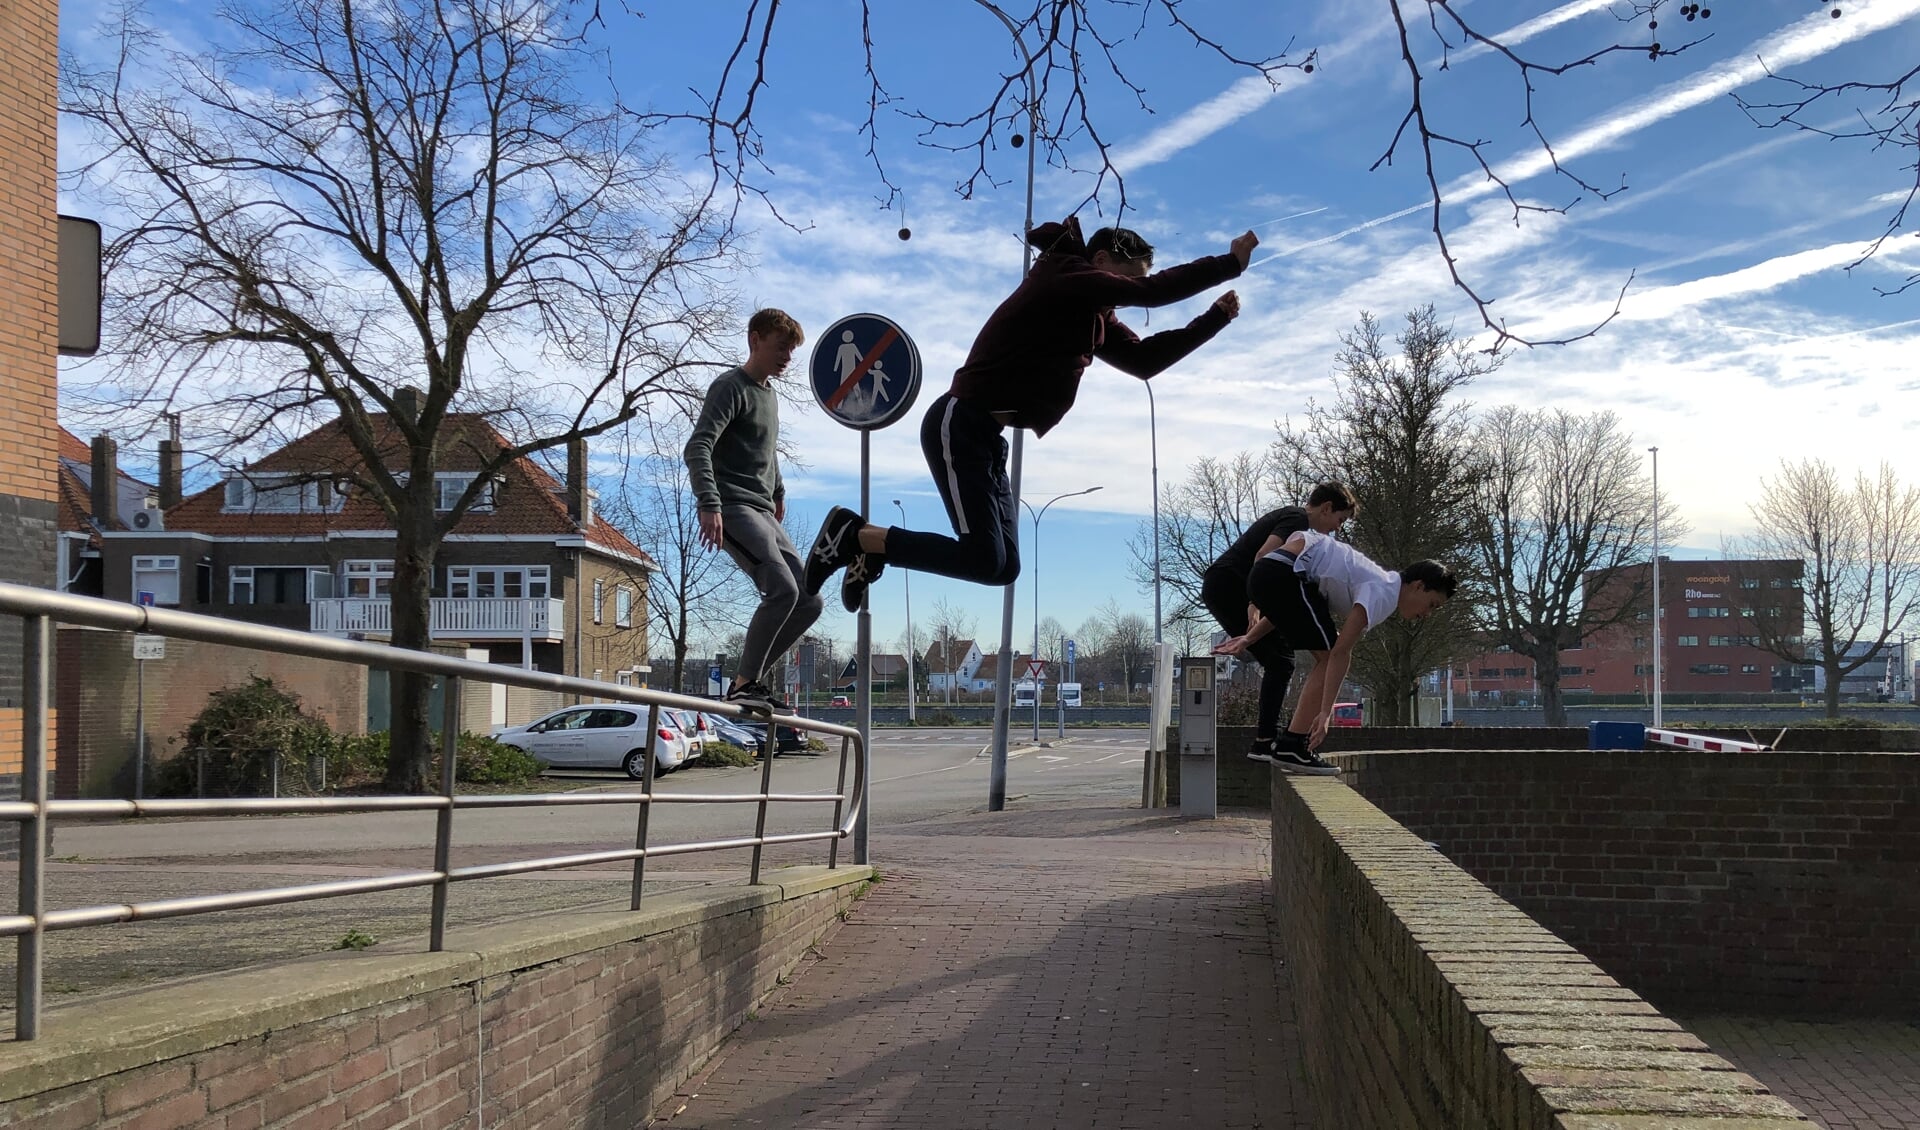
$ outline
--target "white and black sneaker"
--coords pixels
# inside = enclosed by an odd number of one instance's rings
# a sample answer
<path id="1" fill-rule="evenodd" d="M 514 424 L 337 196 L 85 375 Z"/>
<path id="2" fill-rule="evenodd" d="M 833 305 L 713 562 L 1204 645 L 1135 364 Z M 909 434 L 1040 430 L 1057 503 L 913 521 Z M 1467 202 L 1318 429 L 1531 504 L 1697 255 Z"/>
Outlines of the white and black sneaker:
<path id="1" fill-rule="evenodd" d="M 784 709 L 784 705 L 769 687 L 758 679 L 736 683 L 726 696 L 725 702 L 752 713 L 770 716 L 777 710 Z"/>
<path id="2" fill-rule="evenodd" d="M 1340 774 L 1340 769 L 1322 758 L 1309 748 L 1299 735 L 1289 732 L 1274 743 L 1269 761 L 1284 772 L 1295 775 L 1334 776 Z"/>
<path id="3" fill-rule="evenodd" d="M 884 560 L 876 554 L 859 553 L 847 566 L 842 580 L 841 595 L 843 606 L 849 613 L 858 613 L 863 605 L 869 585 L 881 575 L 884 569 Z"/>
<path id="4" fill-rule="evenodd" d="M 836 571 L 859 557 L 858 533 L 865 523 L 858 513 L 843 507 L 836 506 L 831 509 L 820 527 L 806 561 L 805 580 L 809 595 L 818 594 L 828 578 Z"/>
<path id="5" fill-rule="evenodd" d="M 1251 760 L 1271 763 L 1274 759 L 1274 740 L 1270 738 L 1256 738 L 1250 747 L 1246 756 Z"/>

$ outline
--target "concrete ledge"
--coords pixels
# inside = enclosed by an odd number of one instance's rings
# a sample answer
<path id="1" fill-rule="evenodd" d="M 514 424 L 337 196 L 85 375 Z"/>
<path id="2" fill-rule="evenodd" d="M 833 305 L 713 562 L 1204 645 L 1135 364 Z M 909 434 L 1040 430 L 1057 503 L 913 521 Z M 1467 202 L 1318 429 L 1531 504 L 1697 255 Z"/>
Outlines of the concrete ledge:
<path id="1" fill-rule="evenodd" d="M 844 865 L 836 869 L 812 866 L 774 870 L 760 887 L 696 888 L 649 896 L 640 911 L 586 910 L 536 916 L 449 932 L 443 952 L 424 952 L 424 938 L 376 946 L 357 953 L 332 953 L 269 966 L 187 979 L 103 999 L 80 1001 L 47 1010 L 40 1040 L 0 1044 L 0 1104 L 235 1044 L 271 1033 L 465 986 L 819 894 L 868 882 L 875 873 L 869 865 Z"/>
<path id="2" fill-rule="evenodd" d="M 1809 1121 L 1563 942 L 1337 780 L 1275 775 L 1272 782 L 1275 926 L 1290 963 L 1307 1061 L 1308 1086 L 1322 1123 L 1347 1127 L 1482 1126 L 1506 1130 L 1787 1130 Z"/>

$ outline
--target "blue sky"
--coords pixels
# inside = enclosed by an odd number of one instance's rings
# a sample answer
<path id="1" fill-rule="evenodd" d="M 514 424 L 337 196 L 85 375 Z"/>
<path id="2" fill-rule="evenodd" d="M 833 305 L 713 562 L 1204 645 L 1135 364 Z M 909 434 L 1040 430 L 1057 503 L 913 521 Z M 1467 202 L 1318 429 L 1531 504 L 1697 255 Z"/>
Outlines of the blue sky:
<path id="1" fill-rule="evenodd" d="M 1441 169 L 1451 240 L 1464 272 L 1516 329 L 1548 337 L 1579 332 L 1606 315 L 1632 272 L 1622 316 L 1591 341 L 1519 352 L 1471 391 L 1476 404 L 1617 411 L 1641 444 L 1661 447 L 1661 485 L 1703 551 L 1745 531 L 1760 481 L 1783 458 L 1822 455 L 1847 472 L 1903 456 L 1920 435 L 1913 358 L 1920 355 L 1920 291 L 1886 299 L 1874 293 L 1920 269 L 1920 245 L 1904 234 L 1846 274 L 1913 185 L 1912 150 L 1875 153 L 1862 144 L 1752 126 L 1728 93 L 1765 94 L 1759 58 L 1781 73 L 1811 79 L 1892 77 L 1920 55 L 1920 0 L 1845 1 L 1841 20 L 1802 0 L 1728 0 L 1688 32 L 1713 34 L 1676 59 L 1621 53 L 1561 78 L 1537 78 L 1536 115 L 1566 163 L 1593 184 L 1628 191 L 1520 220 L 1452 154 Z M 1254 226 L 1264 242 L 1238 287 L 1244 314 L 1205 349 L 1155 381 L 1163 483 L 1200 457 L 1263 447 L 1279 421 L 1327 394 L 1338 337 L 1366 309 L 1391 322 L 1412 305 L 1432 302 L 1466 334 L 1479 330 L 1477 314 L 1449 282 L 1429 229 L 1428 191 L 1416 148 L 1370 173 L 1407 105 L 1408 82 L 1385 3 L 1219 0 L 1181 10 L 1242 55 L 1320 50 L 1315 74 L 1287 73 L 1278 92 L 1195 47 L 1155 17 L 1118 51 L 1152 112 L 1111 81 L 1091 92 L 1091 107 L 1127 178 L 1130 224 L 1156 243 L 1161 265 L 1223 251 L 1232 235 Z M 963 201 L 953 191 L 966 159 L 915 144 L 915 123 L 882 109 L 880 144 L 914 238 L 900 242 L 901 211 L 883 212 L 859 127 L 867 112 L 858 4 L 845 0 L 783 5 L 759 118 L 771 174 L 761 178 L 797 231 L 751 207 L 741 306 L 780 305 L 813 331 L 852 311 L 886 313 L 914 335 L 926 368 L 922 399 L 941 391 L 986 316 L 1019 279 L 1025 160 L 1005 146 L 989 158 L 999 184 Z M 1027 497 L 1104 487 L 1049 510 L 1043 532 L 1040 612 L 1073 627 L 1111 597 L 1148 613 L 1152 601 L 1128 580 L 1126 542 L 1150 510 L 1147 397 L 1136 381 L 1095 363 L 1066 422 L 1027 449 Z M 971 113 L 1014 64 L 1005 28 L 974 3 L 875 0 L 872 31 L 881 74 L 902 107 L 950 117 Z M 741 3 L 676 3 L 610 21 L 615 80 L 629 104 L 682 107 L 689 87 L 709 89 L 738 28 Z M 1428 73 L 1427 102 L 1449 132 L 1478 139 L 1524 198 L 1558 207 L 1581 193 L 1546 169 L 1522 128 L 1519 78 L 1498 56 L 1467 53 Z M 1542 62 L 1647 38 L 1602 4 L 1478 0 L 1460 12 Z M 793 507 L 815 514 L 858 497 L 859 437 L 809 409 L 786 417 L 806 464 L 786 471 Z M 917 414 L 873 438 L 874 500 L 901 499 L 914 525 L 944 522 L 917 446 Z M 1000 593 L 918 576 L 911 591 L 921 619 L 940 597 L 973 612 L 984 635 L 995 634 Z M 1057 218 L 1085 198 L 1088 180 L 1043 167 L 1036 186 L 1036 219 Z M 875 639 L 890 642 L 901 630 L 903 589 L 891 575 L 874 590 Z M 1210 294 L 1174 308 L 1121 315 L 1143 331 L 1180 324 L 1203 308 Z M 93 5 L 72 2 L 64 26 L 71 48 Z M 1021 579 L 1016 624 L 1032 622 L 1030 575 Z M 160 3 L 163 18 L 187 19 L 190 5 Z M 852 618 L 839 615 L 825 629 L 851 639 Z"/>

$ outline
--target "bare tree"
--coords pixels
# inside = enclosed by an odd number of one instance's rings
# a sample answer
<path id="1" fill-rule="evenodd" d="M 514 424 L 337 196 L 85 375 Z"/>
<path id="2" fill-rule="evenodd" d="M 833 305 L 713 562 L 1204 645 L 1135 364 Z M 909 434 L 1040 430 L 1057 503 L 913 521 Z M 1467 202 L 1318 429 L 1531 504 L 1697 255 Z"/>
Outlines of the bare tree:
<path id="1" fill-rule="evenodd" d="M 1451 565 L 1469 582 L 1476 576 L 1473 515 L 1484 470 L 1463 392 L 1476 378 L 1498 367 L 1499 357 L 1470 351 L 1427 305 L 1407 313 L 1402 331 L 1390 341 L 1383 326 L 1367 312 L 1345 336 L 1335 360 L 1335 398 L 1330 404 L 1310 403 L 1303 423 L 1282 423 L 1270 457 L 1291 498 L 1302 498 L 1315 482 L 1342 481 L 1355 491 L 1361 508 L 1344 535 L 1362 552 L 1391 570 L 1429 557 Z M 1411 724 L 1413 696 L 1420 676 L 1472 652 L 1479 587 L 1471 583 L 1435 615 L 1416 622 L 1393 618 L 1369 631 L 1353 655 L 1353 679 L 1368 690 L 1377 719 L 1388 725 Z"/>
<path id="2" fill-rule="evenodd" d="M 1632 619 L 1643 604 L 1650 573 L 1627 568 L 1646 561 L 1650 548 L 1654 498 L 1640 454 L 1611 412 L 1581 415 L 1559 410 L 1522 411 L 1508 405 L 1483 419 L 1477 438 L 1488 465 L 1475 514 L 1478 549 L 1489 595 L 1487 617 L 1493 638 L 1533 661 L 1547 726 L 1565 725 L 1566 713 L 1560 678 L 1561 651 L 1579 646 L 1588 635 Z M 1676 538 L 1685 534 L 1670 517 L 1663 530 Z M 1589 593 L 1604 591 L 1606 599 L 1586 599 Z"/>
<path id="3" fill-rule="evenodd" d="M 234 0 L 208 13 L 220 26 L 203 51 L 176 50 L 130 6 L 110 32 L 120 47 L 115 67 L 99 73 L 69 58 L 62 67 L 62 110 L 97 156 L 67 177 L 67 188 L 129 222 L 108 246 L 109 373 L 99 390 L 124 410 L 170 409 L 199 429 L 198 446 L 238 456 L 276 435 L 336 416 L 355 458 L 344 477 L 382 507 L 396 532 L 391 639 L 402 648 L 429 645 L 429 592 L 437 549 L 508 461 L 618 427 L 653 394 L 680 388 L 728 322 L 712 273 L 731 242 L 726 218 L 680 184 L 609 90 L 588 94 L 577 81 L 607 71 L 576 5 L 538 0 Z M 518 441 L 492 454 L 458 499 L 436 497 L 444 425 L 457 412 L 484 412 Z M 388 786 L 423 790 L 429 753 L 425 678 L 398 679 Z M 402 410 L 398 385 L 422 389 L 417 411 Z"/>
<path id="4" fill-rule="evenodd" d="M 1199 598 L 1203 574 L 1247 527 L 1268 510 L 1294 501 L 1277 490 L 1275 469 L 1261 453 L 1243 452 L 1225 458 L 1204 457 L 1194 464 L 1187 477 L 1163 488 L 1160 530 L 1160 565 L 1163 584 L 1173 597 L 1163 629 L 1180 634 L 1211 631 L 1213 620 Z M 1147 520 L 1129 540 L 1130 574 L 1144 593 L 1151 593 L 1154 582 L 1153 523 Z"/>
<path id="5" fill-rule="evenodd" d="M 1109 599 L 1096 610 L 1095 616 L 1100 634 L 1101 656 L 1105 668 L 1113 673 L 1130 701 L 1135 684 L 1146 667 L 1153 643 L 1152 625 L 1142 615 L 1124 610 L 1116 600 Z"/>
<path id="6" fill-rule="evenodd" d="M 1778 475 L 1762 484 L 1762 500 L 1750 508 L 1757 532 L 1732 544 L 1747 556 L 1802 561 L 1803 622 L 1779 615 L 1780 605 L 1765 600 L 1753 602 L 1753 615 L 1742 615 L 1742 625 L 1762 648 L 1788 662 L 1823 669 L 1827 717 L 1839 716 L 1841 682 L 1846 675 L 1879 659 L 1891 637 L 1900 634 L 1920 606 L 1920 489 L 1902 485 L 1891 466 L 1883 462 L 1874 476 L 1859 474 L 1849 489 L 1832 466 L 1816 458 L 1796 462 L 1782 461 Z"/>
<path id="7" fill-rule="evenodd" d="M 924 625 L 929 651 L 938 650 L 941 655 L 941 665 L 946 673 L 947 683 L 944 696 L 947 701 L 954 701 L 957 693 L 956 668 L 965 658 L 955 650 L 957 644 L 974 638 L 977 626 L 975 617 L 954 604 L 944 596 L 935 600 L 931 617 Z"/>

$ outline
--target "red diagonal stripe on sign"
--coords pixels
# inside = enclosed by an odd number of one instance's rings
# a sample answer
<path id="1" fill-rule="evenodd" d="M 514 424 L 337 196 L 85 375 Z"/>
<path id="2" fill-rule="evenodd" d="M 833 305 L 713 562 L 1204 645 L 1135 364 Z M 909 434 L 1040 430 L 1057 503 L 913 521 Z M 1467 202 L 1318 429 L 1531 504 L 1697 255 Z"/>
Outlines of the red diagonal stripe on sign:
<path id="1" fill-rule="evenodd" d="M 837 388 L 824 404 L 827 409 L 835 409 L 864 377 L 887 349 L 899 338 L 899 331 L 893 327 L 889 327 L 873 348 L 859 363 L 853 371 Z"/>

